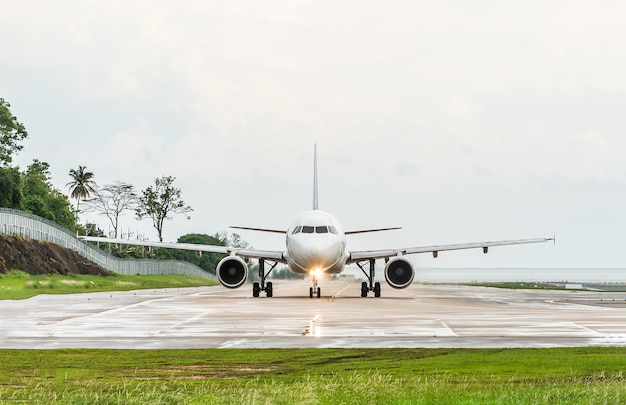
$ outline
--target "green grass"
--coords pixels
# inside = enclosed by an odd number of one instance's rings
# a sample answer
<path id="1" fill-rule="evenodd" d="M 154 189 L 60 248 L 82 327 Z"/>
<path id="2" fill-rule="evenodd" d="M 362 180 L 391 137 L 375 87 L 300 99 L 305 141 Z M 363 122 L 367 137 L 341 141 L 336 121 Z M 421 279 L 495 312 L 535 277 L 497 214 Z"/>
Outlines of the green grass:
<path id="1" fill-rule="evenodd" d="M 62 404 L 205 404 L 209 403 L 300 404 L 485 404 L 614 404 L 626 402 L 626 348 L 588 348 L 524 349 L 271 349 L 264 350 L 226 349 L 192 350 L 21 350 L 0 350 L 0 403 Z"/>
<path id="2" fill-rule="evenodd" d="M 40 275 L 34 276 L 18 270 L 13 270 L 6 274 L 0 274 L 0 299 L 25 299 L 40 294 L 64 294 L 88 292 L 115 291 L 124 291 L 140 289 L 186 287 L 205 286 L 218 284 L 214 281 L 199 277 L 172 275 L 149 275 L 125 276 L 119 275 L 103 277 L 99 276 L 73 275 Z"/>
<path id="3" fill-rule="evenodd" d="M 474 286 L 489 287 L 507 289 L 544 290 L 548 290 L 589 291 L 586 289 L 579 289 L 567 288 L 556 283 L 528 282 L 474 282 L 470 283 L 463 283 L 463 285 Z M 626 286 L 624 287 L 607 289 L 602 291 L 611 292 L 622 292 L 626 291 Z"/>
<path id="4" fill-rule="evenodd" d="M 464 285 L 473 286 L 488 287 L 508 289 L 526 289 L 530 290 L 535 289 L 561 290 L 565 290 L 565 287 L 558 286 L 552 283 L 528 282 L 473 282 L 471 283 L 464 283 Z"/>

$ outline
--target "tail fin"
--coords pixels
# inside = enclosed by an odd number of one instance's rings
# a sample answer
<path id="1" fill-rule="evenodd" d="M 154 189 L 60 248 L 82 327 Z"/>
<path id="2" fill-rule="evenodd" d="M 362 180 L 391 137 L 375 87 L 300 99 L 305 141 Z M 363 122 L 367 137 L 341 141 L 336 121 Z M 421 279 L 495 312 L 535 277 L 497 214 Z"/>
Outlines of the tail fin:
<path id="1" fill-rule="evenodd" d="M 317 151 L 316 144 L 314 144 L 314 162 L 313 193 L 313 210 L 318 210 L 318 187 L 317 166 Z"/>

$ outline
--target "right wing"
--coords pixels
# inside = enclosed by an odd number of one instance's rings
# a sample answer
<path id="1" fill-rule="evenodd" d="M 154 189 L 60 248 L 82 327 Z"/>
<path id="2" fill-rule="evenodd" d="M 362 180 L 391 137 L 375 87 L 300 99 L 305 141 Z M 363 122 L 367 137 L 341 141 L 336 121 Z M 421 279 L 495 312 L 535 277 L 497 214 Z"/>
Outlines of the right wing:
<path id="1" fill-rule="evenodd" d="M 400 256 L 408 254 L 431 253 L 436 257 L 440 251 L 460 250 L 465 249 L 482 248 L 484 253 L 487 253 L 488 247 L 525 244 L 540 243 L 556 239 L 553 237 L 551 238 L 545 238 L 523 239 L 498 241 L 471 243 L 414 247 L 398 249 L 371 250 L 357 251 L 351 251 L 347 262 L 348 264 L 370 259 L 387 259 L 396 256 Z"/>
<path id="2" fill-rule="evenodd" d="M 251 258 L 258 259 L 262 258 L 282 263 L 286 263 L 283 252 L 282 251 L 260 250 L 244 248 L 237 248 L 225 246 L 199 244 L 146 241 L 108 238 L 85 236 L 78 236 L 79 239 L 85 241 L 110 243 L 130 245 L 157 247 L 186 250 L 214 253 L 239 256 L 245 258 Z"/>

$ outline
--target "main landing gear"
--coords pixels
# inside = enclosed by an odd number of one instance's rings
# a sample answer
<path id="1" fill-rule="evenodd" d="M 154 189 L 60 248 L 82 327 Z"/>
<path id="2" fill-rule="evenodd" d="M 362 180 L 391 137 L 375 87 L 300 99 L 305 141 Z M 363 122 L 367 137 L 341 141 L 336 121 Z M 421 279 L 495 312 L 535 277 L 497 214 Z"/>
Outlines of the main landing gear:
<path id="1" fill-rule="evenodd" d="M 316 294 L 317 298 L 321 298 L 321 289 L 318 285 L 318 278 L 315 274 L 312 278 L 313 285 L 310 289 L 310 295 L 309 293 L 310 298 L 313 298 Z"/>
<path id="2" fill-rule="evenodd" d="M 374 282 L 375 272 L 375 259 L 369 259 L 369 274 L 365 271 L 364 266 L 366 265 L 359 262 L 356 263 L 368 280 L 367 282 L 362 282 L 361 287 L 361 297 L 367 297 L 369 291 L 373 291 L 375 297 L 381 297 L 381 286 L 380 282 Z"/>
<path id="3" fill-rule="evenodd" d="M 259 273 L 260 282 L 253 282 L 253 297 L 259 297 L 261 291 L 265 291 L 266 295 L 268 298 L 273 296 L 273 286 L 272 282 L 267 282 L 265 281 L 267 277 L 277 265 L 279 263 L 275 262 L 270 264 L 270 268 L 266 274 L 265 269 L 265 259 L 259 259 Z"/>

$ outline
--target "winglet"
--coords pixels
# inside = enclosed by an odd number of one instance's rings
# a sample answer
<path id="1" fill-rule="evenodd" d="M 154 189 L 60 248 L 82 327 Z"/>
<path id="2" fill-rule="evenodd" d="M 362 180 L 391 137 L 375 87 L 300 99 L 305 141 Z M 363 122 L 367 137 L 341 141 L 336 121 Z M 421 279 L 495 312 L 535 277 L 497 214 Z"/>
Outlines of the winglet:
<path id="1" fill-rule="evenodd" d="M 314 144 L 314 174 L 313 183 L 314 181 L 313 188 L 313 210 L 318 210 L 318 188 L 317 167 L 317 153 L 316 144 Z"/>

